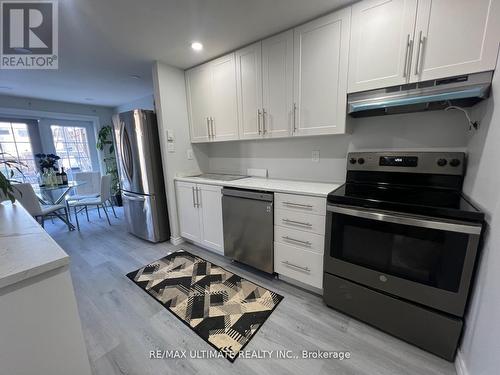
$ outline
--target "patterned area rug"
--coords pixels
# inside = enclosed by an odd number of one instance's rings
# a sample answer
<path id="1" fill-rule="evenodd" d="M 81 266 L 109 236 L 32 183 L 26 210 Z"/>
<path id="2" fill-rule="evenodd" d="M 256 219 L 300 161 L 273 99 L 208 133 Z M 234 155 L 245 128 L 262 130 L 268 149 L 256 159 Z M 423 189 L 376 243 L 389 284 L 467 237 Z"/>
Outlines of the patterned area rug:
<path id="1" fill-rule="evenodd" d="M 238 354 L 251 339 L 281 301 L 283 297 L 186 251 L 180 250 L 127 275 L 134 282 L 174 314 L 206 341 L 221 352 L 228 359 L 232 362 L 237 358 Z"/>

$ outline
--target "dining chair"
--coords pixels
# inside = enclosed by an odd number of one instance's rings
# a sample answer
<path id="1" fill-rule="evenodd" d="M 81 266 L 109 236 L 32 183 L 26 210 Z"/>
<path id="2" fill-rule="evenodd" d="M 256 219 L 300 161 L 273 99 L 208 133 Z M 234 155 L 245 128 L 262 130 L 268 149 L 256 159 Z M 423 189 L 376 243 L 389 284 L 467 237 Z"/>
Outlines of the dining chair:
<path id="1" fill-rule="evenodd" d="M 27 183 L 20 183 L 18 184 L 14 184 L 13 194 L 18 202 L 44 227 L 45 220 L 46 216 L 51 218 L 55 216 L 65 223 L 70 231 L 74 229 L 74 228 L 69 221 L 68 211 L 67 207 L 63 204 L 45 205 L 40 203 L 40 201 L 35 192 L 31 184 Z M 61 210 L 64 211 L 64 216 L 62 216 Z"/>
<path id="2" fill-rule="evenodd" d="M 97 208 L 101 207 L 105 214 L 109 225 L 111 225 L 111 221 L 110 221 L 106 206 L 106 203 L 110 204 L 113 211 L 114 216 L 117 217 L 113 207 L 110 202 L 111 194 L 110 190 L 111 188 L 111 175 L 105 175 L 101 177 L 99 196 L 95 197 L 91 197 L 83 199 L 70 201 L 68 203 L 69 207 L 73 207 L 78 230 L 80 230 L 80 227 L 78 218 L 78 214 L 83 208 L 86 211 L 87 221 L 89 221 L 87 206 L 96 206 Z"/>

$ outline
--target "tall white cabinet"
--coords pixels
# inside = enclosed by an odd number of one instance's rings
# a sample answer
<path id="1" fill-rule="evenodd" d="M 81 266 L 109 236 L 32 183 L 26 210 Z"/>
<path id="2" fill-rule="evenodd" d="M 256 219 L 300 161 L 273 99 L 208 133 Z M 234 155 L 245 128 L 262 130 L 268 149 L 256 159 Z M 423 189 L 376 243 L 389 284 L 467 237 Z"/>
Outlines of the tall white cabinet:
<path id="1" fill-rule="evenodd" d="M 294 29 L 294 92 L 293 135 L 301 135 L 339 134 L 345 132 L 346 100 L 351 7 L 341 10 L 308 23 Z"/>
<path id="2" fill-rule="evenodd" d="M 410 42 L 413 38 L 417 0 L 366 0 L 352 5 L 352 22 L 349 64 L 349 92 L 360 91 L 403 84 L 408 81 L 408 70 L 407 65 L 409 57 Z"/>
<path id="3" fill-rule="evenodd" d="M 218 59 L 186 71 L 187 100 L 191 140 L 194 143 L 198 142 L 221 141 L 238 139 L 238 111 L 236 87 L 236 71 L 235 54 L 231 53 Z"/>
<path id="4" fill-rule="evenodd" d="M 240 139 L 252 139 L 289 136 L 291 131 L 293 92 L 293 30 L 286 32 L 253 44 L 236 52 L 239 113 Z"/>
<path id="5" fill-rule="evenodd" d="M 224 250 L 223 239 L 222 202 L 221 186 L 217 186 L 178 181 L 175 182 L 176 189 L 177 207 L 181 236 L 215 252 L 223 254 Z"/>
<path id="6" fill-rule="evenodd" d="M 237 89 L 237 93 L 239 108 L 239 127 L 240 139 L 256 138 L 263 135 L 263 123 L 262 114 L 263 110 L 262 93 L 262 43 L 258 42 L 236 52 Z"/>
<path id="7" fill-rule="evenodd" d="M 265 137 L 280 137 L 289 136 L 291 132 L 293 104 L 293 30 L 290 30 L 262 41 L 263 110 L 263 118 L 265 130 Z"/>
<path id="8" fill-rule="evenodd" d="M 495 0 L 365 0 L 352 5 L 352 23 L 350 47 L 348 92 L 355 92 L 403 84 L 492 70 L 495 68 L 500 33 L 499 10 L 500 4 Z"/>

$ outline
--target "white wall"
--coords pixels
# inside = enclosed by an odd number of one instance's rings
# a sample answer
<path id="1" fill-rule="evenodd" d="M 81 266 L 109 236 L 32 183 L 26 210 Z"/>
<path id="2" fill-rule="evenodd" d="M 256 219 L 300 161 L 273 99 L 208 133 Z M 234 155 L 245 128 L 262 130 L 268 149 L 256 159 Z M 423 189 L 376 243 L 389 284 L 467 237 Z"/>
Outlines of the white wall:
<path id="1" fill-rule="evenodd" d="M 500 75 L 498 71 L 494 76 L 492 97 L 486 102 L 480 104 L 474 112 L 475 117 L 482 119 L 479 131 L 470 138 L 468 171 L 465 182 L 464 191 L 486 213 L 489 226 L 485 237 L 481 256 L 477 270 L 472 300 L 467 313 L 465 331 L 457 359 L 457 367 L 459 374 L 470 375 L 487 375 L 499 373 L 500 365 L 500 324 L 499 320 L 500 312 L 500 178 L 498 163 L 500 156 L 500 81 Z"/>
<path id="2" fill-rule="evenodd" d="M 63 102 L 39 99 L 0 95 L 0 116 L 2 114 L 1 108 L 20 109 L 60 113 L 93 116 L 97 116 L 99 119 L 100 126 L 111 125 L 111 117 L 113 113 L 112 108 L 100 106 L 87 105 Z"/>
<path id="3" fill-rule="evenodd" d="M 173 239 L 179 238 L 179 228 L 175 195 L 175 190 L 173 178 L 177 175 L 186 173 L 195 174 L 208 168 L 205 152 L 206 147 L 191 145 L 190 143 L 185 86 L 184 71 L 156 61 L 153 67 L 153 78 L 160 139 L 167 196 L 171 233 Z M 173 131 L 175 142 L 175 152 L 167 152 L 166 134 L 168 129 Z M 192 160 L 187 160 L 186 150 L 192 148 L 195 156 Z"/>
<path id="4" fill-rule="evenodd" d="M 117 113 L 121 113 L 137 109 L 155 110 L 154 105 L 154 95 L 152 94 L 147 96 L 146 96 L 127 103 L 121 104 L 121 105 L 114 108 L 114 112 Z"/>
<path id="5" fill-rule="evenodd" d="M 465 149 L 467 142 L 467 126 L 464 116 L 460 113 L 454 112 L 434 111 L 436 112 L 418 113 L 353 119 L 349 119 L 348 126 L 353 134 L 302 138 L 214 143 L 208 146 L 207 154 L 209 158 L 209 171 L 214 172 L 246 173 L 246 168 L 267 168 L 271 178 L 311 180 L 328 182 L 345 180 L 346 156 L 348 151 L 375 149 L 411 149 L 415 150 L 450 149 Z M 312 150 L 320 150 L 320 162 L 311 161 Z"/>

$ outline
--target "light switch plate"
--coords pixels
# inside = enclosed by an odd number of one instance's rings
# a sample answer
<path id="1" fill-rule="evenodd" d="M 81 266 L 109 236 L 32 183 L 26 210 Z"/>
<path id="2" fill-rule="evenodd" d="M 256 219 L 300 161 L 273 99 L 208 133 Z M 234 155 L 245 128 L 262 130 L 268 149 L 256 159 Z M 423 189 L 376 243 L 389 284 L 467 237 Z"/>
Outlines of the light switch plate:
<path id="1" fill-rule="evenodd" d="M 312 161 L 315 162 L 319 162 L 320 160 L 320 152 L 319 150 L 316 150 L 312 151 Z"/>
<path id="2" fill-rule="evenodd" d="M 175 143 L 173 142 L 167 142 L 167 148 L 168 152 L 172 153 L 175 152 Z"/>
<path id="3" fill-rule="evenodd" d="M 193 158 L 193 151 L 192 149 L 188 149 L 186 150 L 187 158 L 188 160 L 192 160 Z"/>

